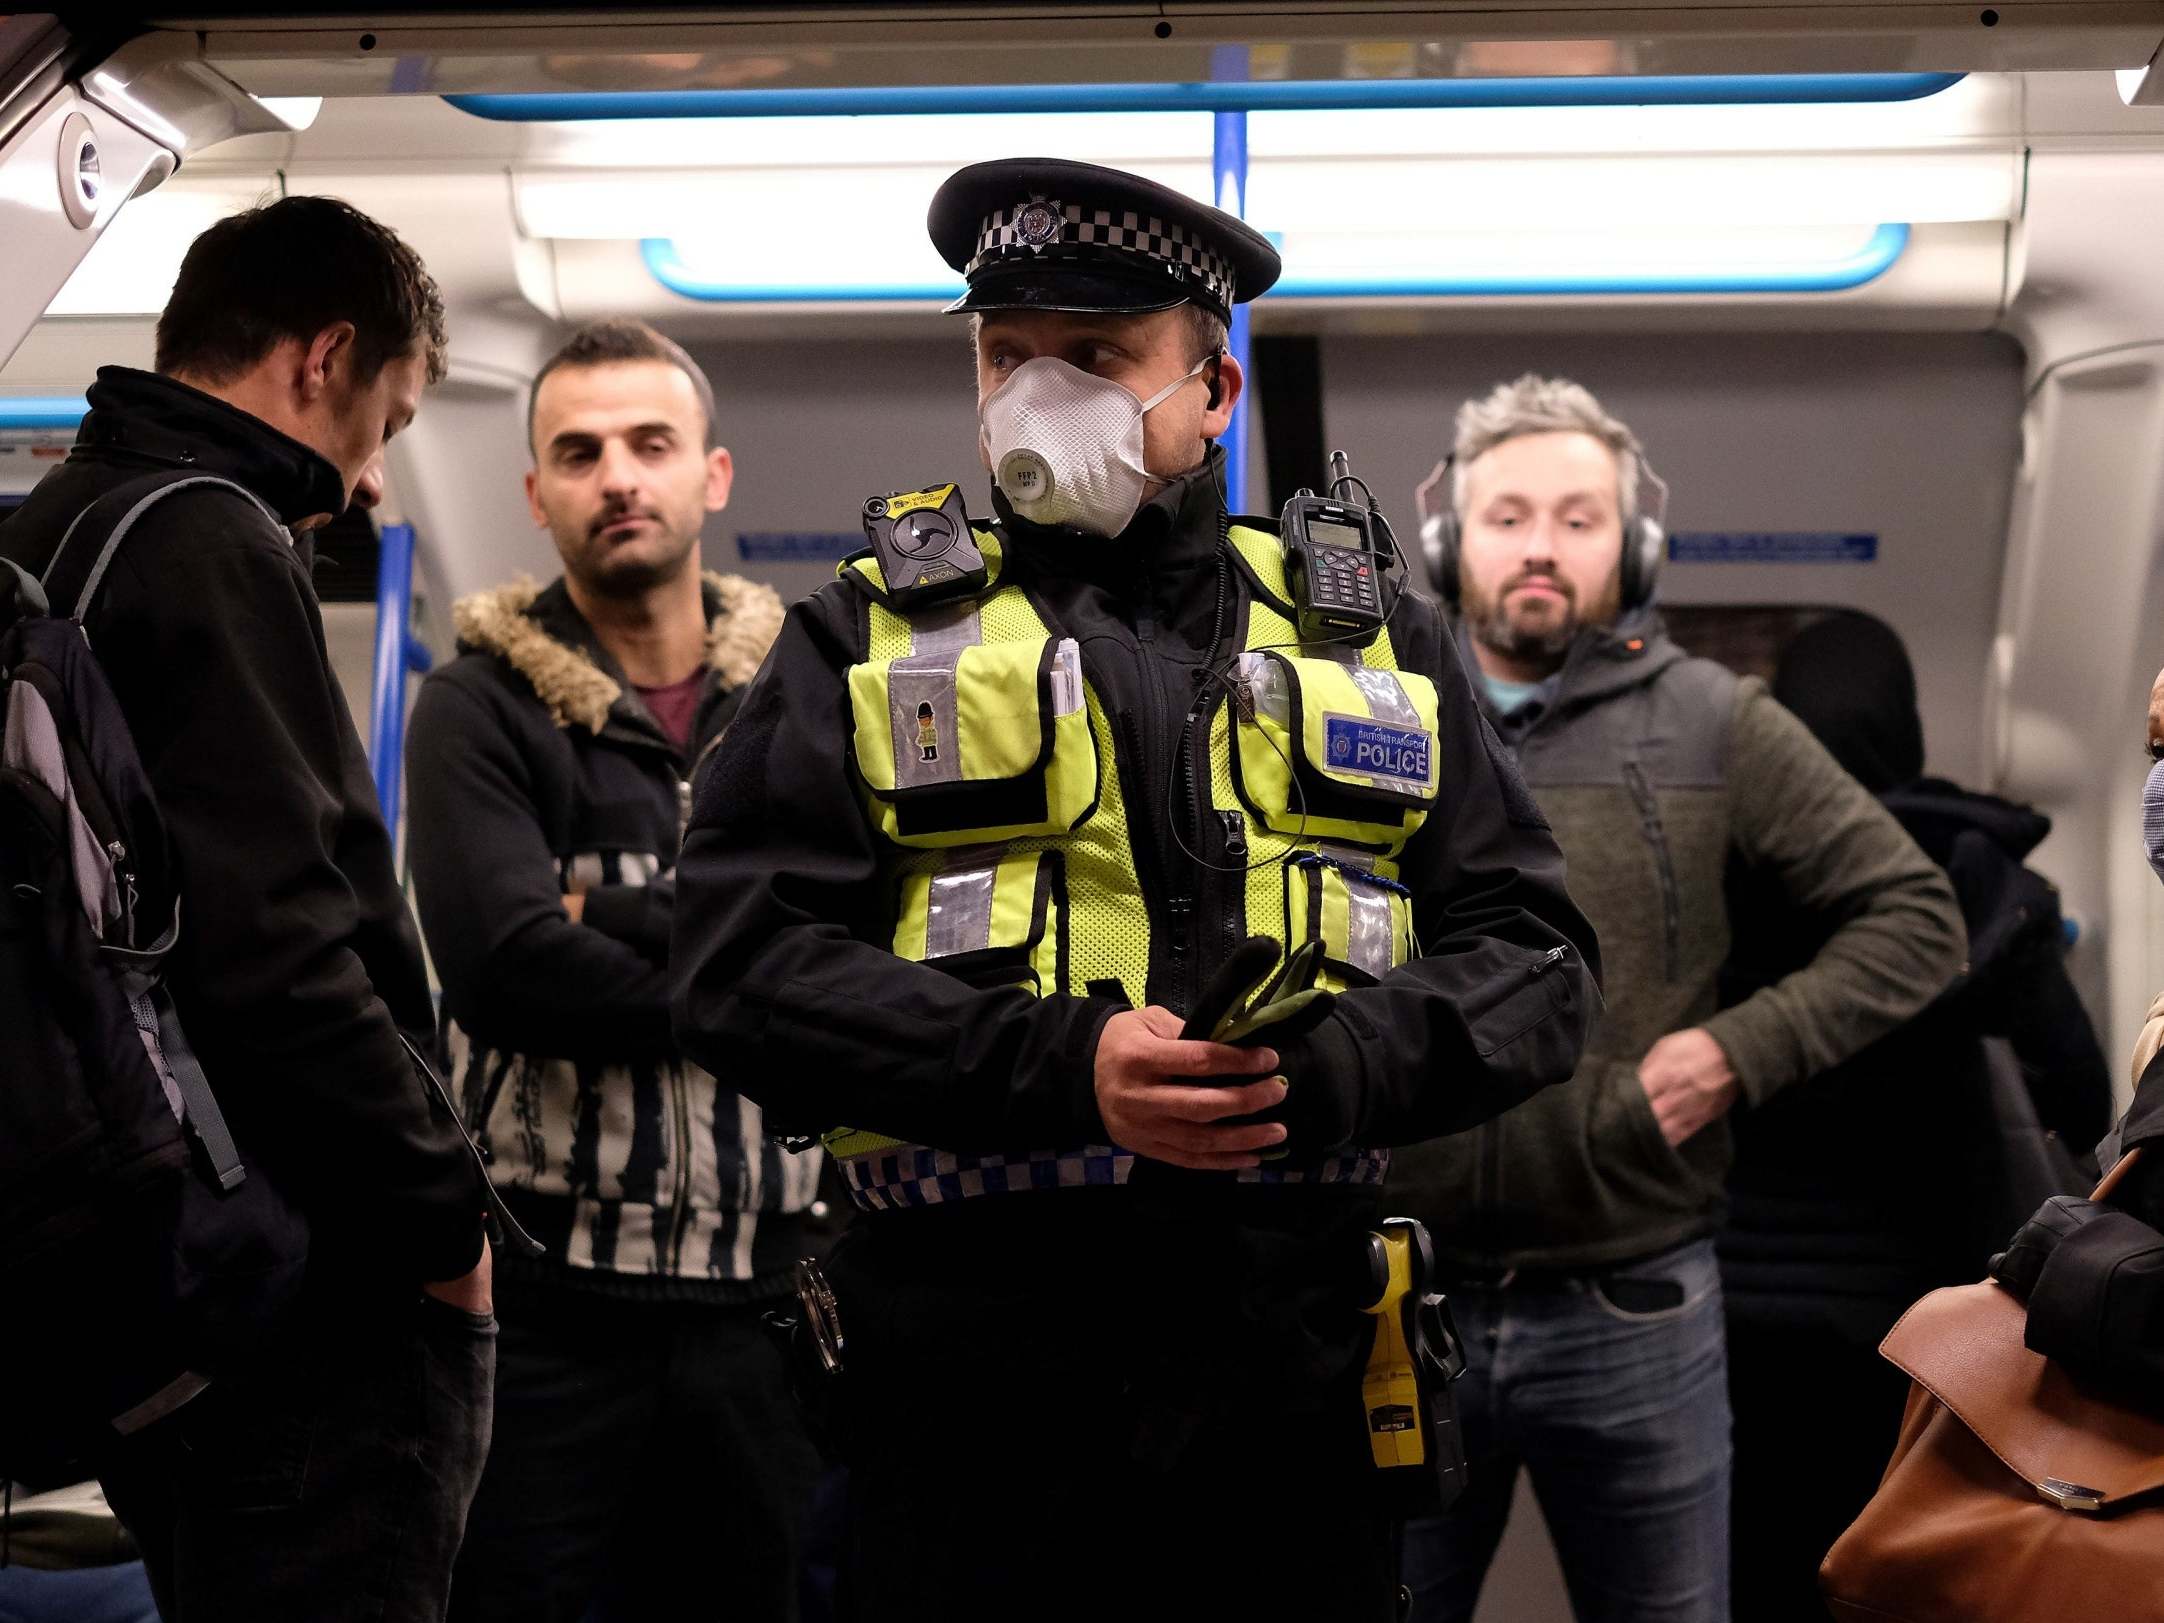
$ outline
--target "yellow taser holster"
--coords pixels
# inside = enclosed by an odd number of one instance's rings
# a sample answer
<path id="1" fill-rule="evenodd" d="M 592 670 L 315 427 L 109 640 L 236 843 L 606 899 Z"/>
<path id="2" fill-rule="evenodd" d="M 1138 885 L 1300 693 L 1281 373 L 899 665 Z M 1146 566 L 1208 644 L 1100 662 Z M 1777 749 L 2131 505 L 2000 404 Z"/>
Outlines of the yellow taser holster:
<path id="1" fill-rule="evenodd" d="M 1423 1224 L 1414 1219 L 1392 1218 L 1367 1236 L 1369 1281 L 1374 1293 L 1362 1309 L 1378 1320 L 1362 1384 L 1362 1399 L 1373 1462 L 1389 1481 L 1405 1489 L 1409 1506 L 1424 1511 L 1436 1508 L 1430 1495 L 1440 1493 L 1440 1509 L 1447 1509 L 1464 1487 L 1466 1461 L 1450 1383 L 1464 1372 L 1465 1358 L 1444 1297 L 1431 1289 L 1434 1270 L 1432 1244 Z"/>

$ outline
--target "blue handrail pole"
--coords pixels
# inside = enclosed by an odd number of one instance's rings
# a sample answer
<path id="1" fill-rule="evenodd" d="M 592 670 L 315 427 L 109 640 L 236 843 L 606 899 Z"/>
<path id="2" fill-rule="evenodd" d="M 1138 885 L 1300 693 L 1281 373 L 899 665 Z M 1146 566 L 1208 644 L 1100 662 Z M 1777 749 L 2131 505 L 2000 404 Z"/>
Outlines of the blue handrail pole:
<path id="1" fill-rule="evenodd" d="M 410 629 L 415 531 L 410 524 L 396 523 L 381 526 L 375 646 L 371 701 L 370 760 L 383 816 L 396 842 L 400 807 L 406 680 L 416 646 Z"/>
<path id="2" fill-rule="evenodd" d="M 1228 213 L 1244 219 L 1248 170 L 1247 115 L 1244 110 L 1213 114 L 1213 166 L 1216 206 Z M 1248 412 L 1244 402 L 1236 408 L 1223 440 L 1227 448 L 1226 483 L 1229 505 L 1234 514 L 1250 511 L 1248 496 Z M 1249 305 L 1243 303 L 1232 306 L 1228 330 L 1228 346 L 1243 375 L 1251 378 Z"/>

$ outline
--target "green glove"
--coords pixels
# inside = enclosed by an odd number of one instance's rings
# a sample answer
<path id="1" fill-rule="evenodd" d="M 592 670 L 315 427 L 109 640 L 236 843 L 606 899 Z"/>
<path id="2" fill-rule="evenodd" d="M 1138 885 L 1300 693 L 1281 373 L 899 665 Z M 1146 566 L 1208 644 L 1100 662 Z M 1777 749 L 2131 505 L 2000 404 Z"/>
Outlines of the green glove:
<path id="1" fill-rule="evenodd" d="M 1335 993 L 1313 984 L 1322 963 L 1321 943 L 1311 941 L 1292 951 L 1279 966 L 1277 944 L 1266 937 L 1250 937 L 1231 951 L 1201 995 L 1181 1035 L 1241 1046 L 1272 1046 L 1281 1049 L 1307 1034 L 1329 1017 L 1334 1007 Z M 1283 1149 L 1261 1153 L 1265 1161 L 1280 1159 L 1288 1152 Z M 1287 1075 L 1288 1090 L 1303 1083 Z"/>
<path id="2" fill-rule="evenodd" d="M 1321 944 L 1311 941 L 1292 951 L 1279 965 L 1277 944 L 1267 937 L 1249 937 L 1231 951 L 1199 996 L 1181 1034 L 1183 1039 L 1216 1041 L 1242 1046 L 1258 1046 L 1303 1035 L 1329 1016 L 1335 995 L 1313 985 L 1321 963 Z"/>

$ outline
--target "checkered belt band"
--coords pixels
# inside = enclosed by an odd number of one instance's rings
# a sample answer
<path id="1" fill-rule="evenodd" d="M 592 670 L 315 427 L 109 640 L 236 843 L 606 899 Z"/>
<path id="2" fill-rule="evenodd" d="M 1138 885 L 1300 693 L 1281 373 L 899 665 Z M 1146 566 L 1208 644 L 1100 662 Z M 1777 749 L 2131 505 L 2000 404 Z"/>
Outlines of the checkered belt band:
<path id="1" fill-rule="evenodd" d="M 1126 1184 L 1136 1159 L 1128 1152 L 1104 1146 L 1008 1155 L 967 1155 L 906 1146 L 844 1160 L 840 1164 L 855 1203 L 863 1210 L 874 1211 L 938 1204 L 999 1194 Z M 1388 1166 L 1388 1152 L 1353 1149 L 1311 1166 L 1283 1169 L 1270 1165 L 1237 1174 L 1240 1182 L 1265 1184 L 1381 1184 Z"/>
<path id="2" fill-rule="evenodd" d="M 1200 281 L 1213 298 L 1229 307 L 1234 298 L 1234 281 L 1230 265 L 1212 249 L 1191 240 L 1182 226 L 1133 211 L 1091 209 L 1042 198 L 1031 198 L 985 216 L 975 253 L 965 267 L 965 276 L 972 276 L 990 259 L 1013 252 L 1037 253 L 1084 245 L 1102 246 L 1145 255 Z M 1046 229 L 1056 221 L 1056 234 Z"/>

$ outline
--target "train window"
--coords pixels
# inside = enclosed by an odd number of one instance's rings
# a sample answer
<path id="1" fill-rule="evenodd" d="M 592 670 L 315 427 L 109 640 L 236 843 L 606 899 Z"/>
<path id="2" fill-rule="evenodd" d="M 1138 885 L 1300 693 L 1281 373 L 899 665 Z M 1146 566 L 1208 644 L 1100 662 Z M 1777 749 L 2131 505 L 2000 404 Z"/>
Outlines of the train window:
<path id="1" fill-rule="evenodd" d="M 1838 615 L 1855 612 L 1842 606 L 1821 604 L 1696 604 L 1663 606 L 1662 617 L 1673 640 L 1688 653 L 1716 661 L 1741 675 L 1754 676 L 1770 682 L 1789 643 L 1804 629 Z"/>

